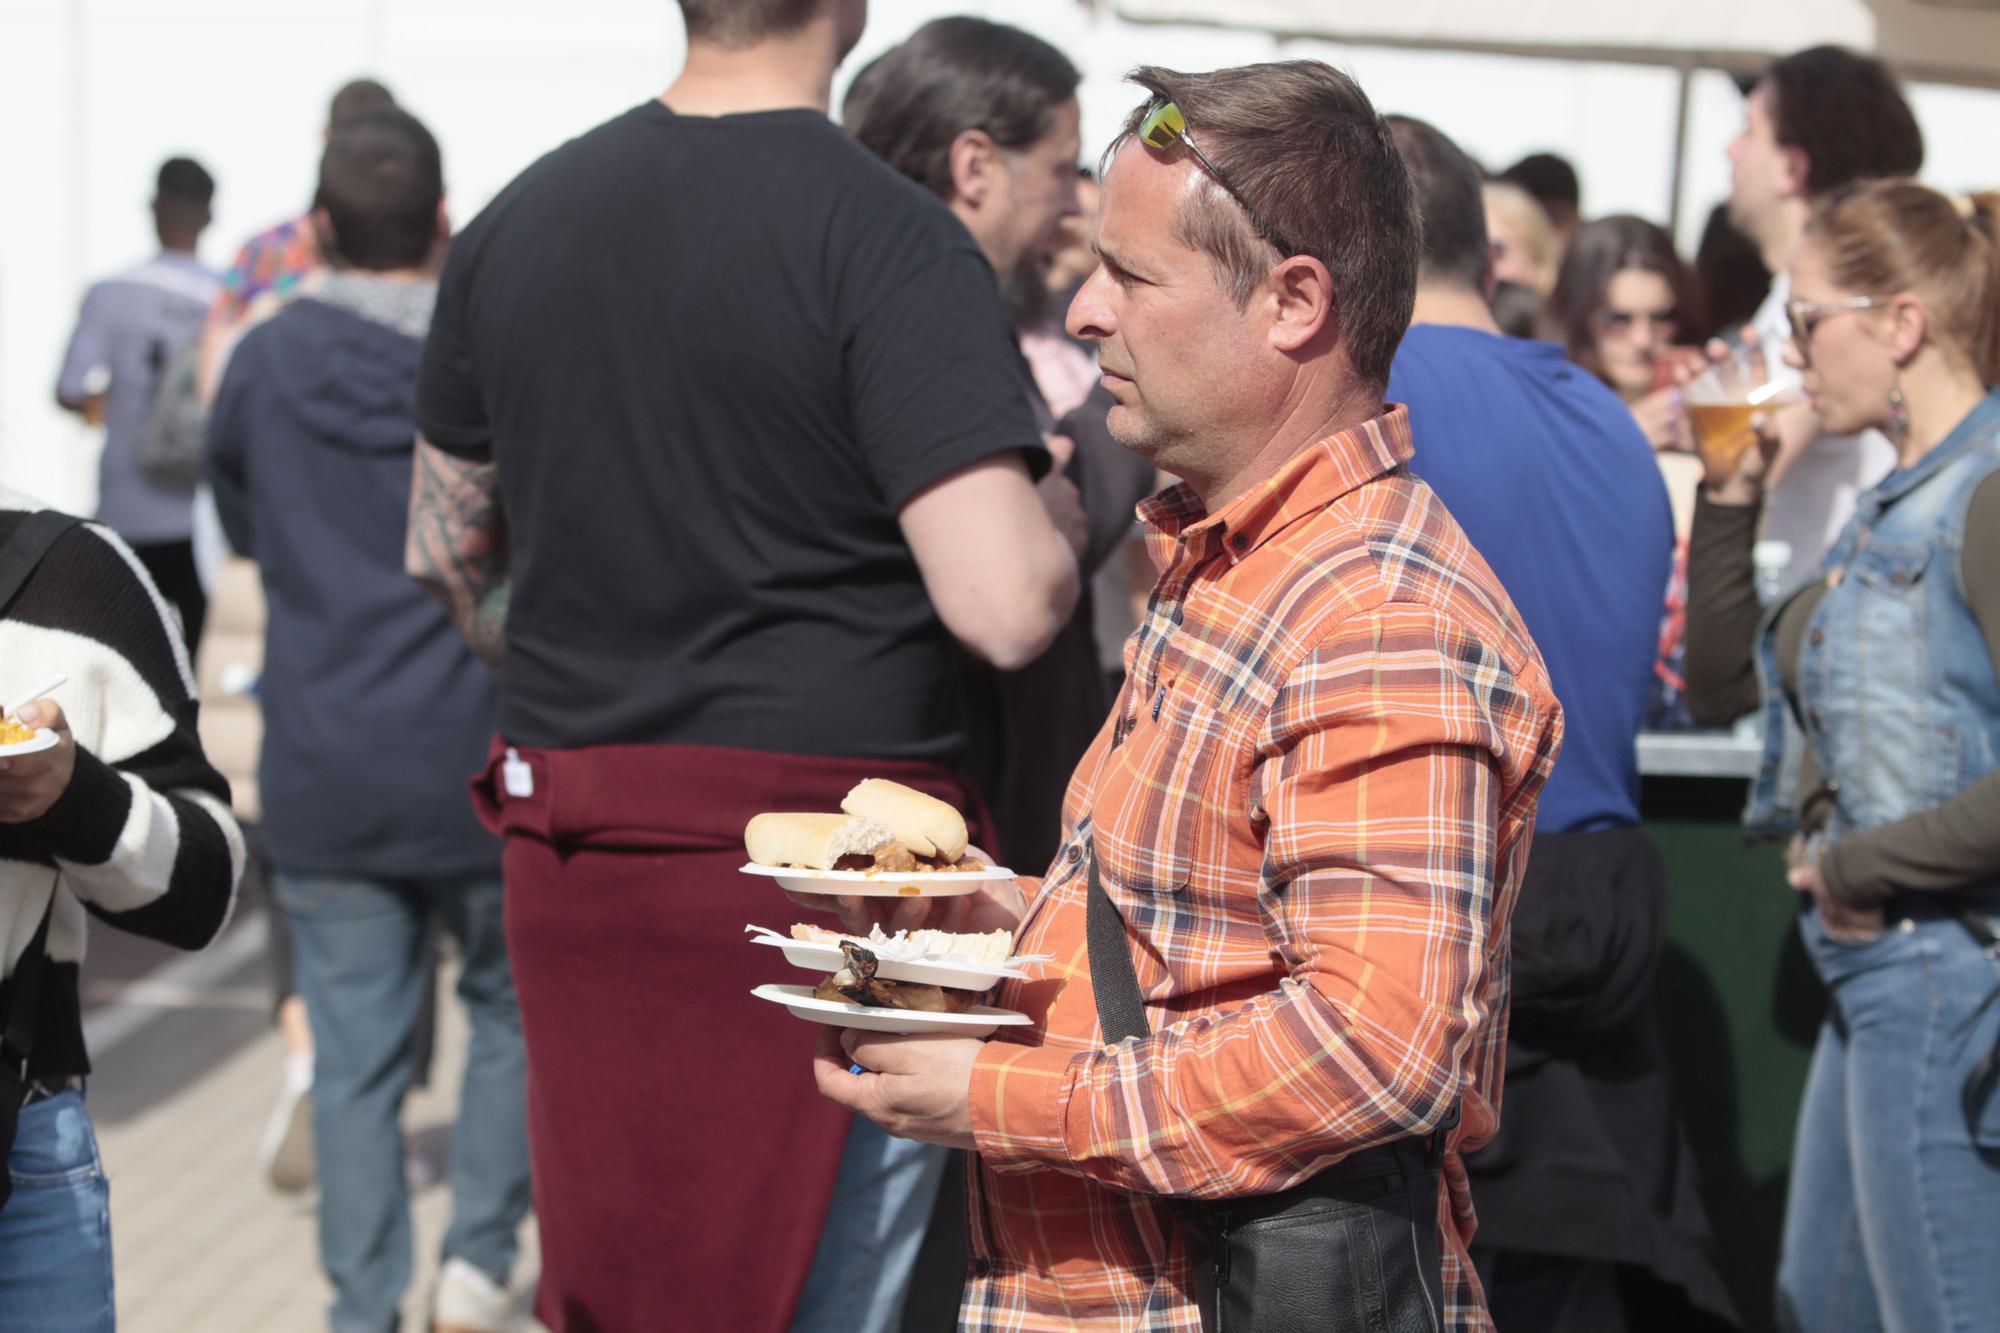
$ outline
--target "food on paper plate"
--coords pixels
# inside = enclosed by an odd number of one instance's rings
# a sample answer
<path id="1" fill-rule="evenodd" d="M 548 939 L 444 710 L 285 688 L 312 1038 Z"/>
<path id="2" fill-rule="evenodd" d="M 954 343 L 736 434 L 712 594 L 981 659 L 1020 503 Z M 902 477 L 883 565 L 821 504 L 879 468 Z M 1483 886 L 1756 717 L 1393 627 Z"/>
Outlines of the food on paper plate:
<path id="1" fill-rule="evenodd" d="M 957 934 L 937 930 L 897 931 L 893 935 L 885 933 L 879 924 L 873 926 L 867 936 L 844 933 L 809 924 L 794 924 L 790 932 L 792 938 L 803 942 L 837 946 L 846 941 L 865 946 L 888 961 L 936 960 L 996 967 L 1005 966 L 1012 954 L 1013 942 L 1011 933 L 1005 930 L 974 934 Z"/>
<path id="2" fill-rule="evenodd" d="M 838 944 L 844 965 L 817 985 L 813 993 L 817 999 L 874 1007 L 936 1013 L 961 1013 L 976 1005 L 990 985 L 976 990 L 889 979 L 877 975 L 880 962 L 920 958 L 997 967 L 1006 963 L 1012 950 L 1012 934 L 1003 930 L 980 934 L 956 934 L 932 930 L 886 934 L 876 925 L 868 937 L 846 935 L 809 925 L 793 925 L 792 938 L 808 942 Z"/>
<path id="3" fill-rule="evenodd" d="M 856 785 L 843 800 L 840 807 L 849 814 L 874 819 L 888 826 L 898 841 L 918 857 L 941 868 L 959 862 L 968 848 L 969 836 L 964 817 L 949 804 L 901 784 L 881 779 L 868 779 Z"/>
<path id="4" fill-rule="evenodd" d="M 36 739 L 37 734 L 35 729 L 19 722 L 11 717 L 0 718 L 0 746 L 21 744 Z"/>
<path id="5" fill-rule="evenodd" d="M 866 870 L 876 868 L 879 853 L 886 853 L 896 846 L 891 828 L 874 820 L 843 814 L 768 813 L 755 816 L 745 828 L 745 847 L 753 862 L 768 866 L 826 870 Z"/>
<path id="6" fill-rule="evenodd" d="M 839 942 L 844 961 L 841 968 L 823 980 L 812 993 L 817 1000 L 854 1003 L 873 1008 L 885 1008 L 937 1013 L 960 1013 L 977 1004 L 983 992 L 878 978 L 879 960 L 874 952 L 850 938 Z"/>
<path id="7" fill-rule="evenodd" d="M 769 813 L 753 817 L 745 831 L 745 846 L 753 862 L 770 867 L 849 871 L 873 871 L 891 874 L 983 871 L 987 863 L 968 855 L 968 831 L 963 817 L 948 804 L 897 783 L 872 778 L 857 785 L 843 801 L 841 814 Z"/>

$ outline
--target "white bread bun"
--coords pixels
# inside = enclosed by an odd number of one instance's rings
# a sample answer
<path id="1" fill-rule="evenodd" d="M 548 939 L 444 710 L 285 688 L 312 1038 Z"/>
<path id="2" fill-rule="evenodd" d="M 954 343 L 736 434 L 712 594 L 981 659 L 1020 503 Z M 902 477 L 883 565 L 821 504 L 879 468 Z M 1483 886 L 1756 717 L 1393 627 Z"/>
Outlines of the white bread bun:
<path id="1" fill-rule="evenodd" d="M 849 814 L 870 818 L 888 826 L 898 841 L 920 856 L 938 858 L 947 863 L 961 859 L 970 840 L 964 817 L 949 804 L 891 780 L 868 779 L 855 786 L 842 801 L 841 808 Z"/>
<path id="2" fill-rule="evenodd" d="M 752 861 L 761 865 L 832 869 L 841 857 L 851 855 L 870 856 L 895 840 L 891 827 L 875 820 L 844 814 L 787 813 L 765 813 L 752 818 L 744 833 L 745 847 Z"/>
<path id="3" fill-rule="evenodd" d="M 870 948 L 888 961 L 913 961 L 924 958 L 997 966 L 1003 966 L 1013 954 L 1012 932 L 1001 930 L 979 934 L 956 934 L 935 930 L 901 931 L 889 936 L 876 924 L 867 936 L 848 934 L 804 923 L 791 927 L 792 938 L 805 942 L 834 945 L 845 939 Z"/>

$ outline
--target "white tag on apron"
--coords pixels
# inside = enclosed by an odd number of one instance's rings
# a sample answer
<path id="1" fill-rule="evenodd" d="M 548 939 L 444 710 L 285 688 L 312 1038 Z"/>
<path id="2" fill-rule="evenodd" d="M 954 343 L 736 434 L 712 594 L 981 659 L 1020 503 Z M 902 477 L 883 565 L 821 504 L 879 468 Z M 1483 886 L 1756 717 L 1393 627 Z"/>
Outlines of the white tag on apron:
<path id="1" fill-rule="evenodd" d="M 508 796 L 516 798 L 529 798 L 535 793 L 532 767 L 520 758 L 517 750 L 511 747 L 506 750 L 502 771 L 504 788 Z"/>

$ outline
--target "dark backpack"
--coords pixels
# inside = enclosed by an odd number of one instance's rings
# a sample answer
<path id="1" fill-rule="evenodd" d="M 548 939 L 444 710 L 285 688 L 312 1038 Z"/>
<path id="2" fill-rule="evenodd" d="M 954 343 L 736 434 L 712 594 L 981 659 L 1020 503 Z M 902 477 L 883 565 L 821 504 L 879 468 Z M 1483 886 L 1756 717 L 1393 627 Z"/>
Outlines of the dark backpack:
<path id="1" fill-rule="evenodd" d="M 154 353 L 157 377 L 151 406 L 134 454 L 141 473 L 154 484 L 169 489 L 189 489 L 201 480 L 206 415 L 198 392 L 197 377 L 202 341 L 198 328 L 193 336 L 177 344 L 156 346 Z"/>

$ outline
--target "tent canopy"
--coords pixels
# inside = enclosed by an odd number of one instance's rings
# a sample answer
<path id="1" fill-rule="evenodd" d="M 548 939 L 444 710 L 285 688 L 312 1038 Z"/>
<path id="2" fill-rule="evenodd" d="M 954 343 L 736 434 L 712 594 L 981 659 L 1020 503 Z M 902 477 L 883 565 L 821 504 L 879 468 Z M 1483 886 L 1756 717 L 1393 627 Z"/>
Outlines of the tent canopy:
<path id="1" fill-rule="evenodd" d="M 1414 46 L 1752 71 L 1774 56 L 1827 42 L 1876 53 L 1896 65 L 1906 79 L 2000 87 L 2000 0 L 1665 0 L 1651 4 L 1608 4 L 1600 0 L 1519 0 L 1502 6 L 1486 0 L 1214 0 L 1115 0 L 1120 15 L 1138 21 L 1206 23 L 1369 45 Z"/>

